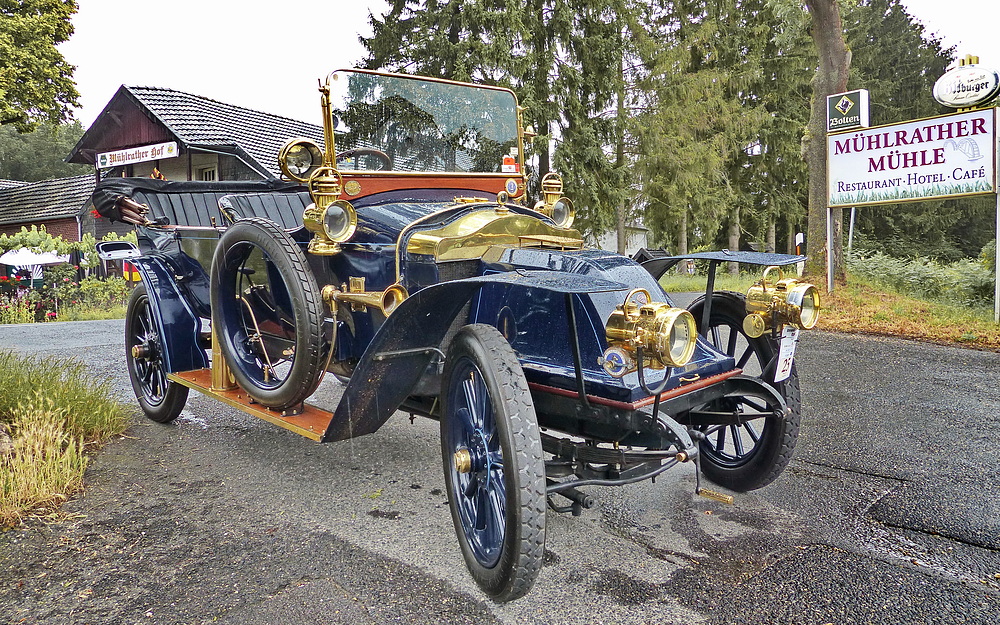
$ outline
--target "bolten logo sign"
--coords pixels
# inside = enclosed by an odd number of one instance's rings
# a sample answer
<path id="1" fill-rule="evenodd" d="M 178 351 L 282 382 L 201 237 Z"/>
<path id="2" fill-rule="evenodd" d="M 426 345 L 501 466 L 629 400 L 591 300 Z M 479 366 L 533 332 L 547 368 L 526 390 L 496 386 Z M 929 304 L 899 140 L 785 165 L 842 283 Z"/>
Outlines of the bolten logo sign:
<path id="1" fill-rule="evenodd" d="M 830 95 L 827 99 L 827 132 L 834 132 L 856 128 L 869 127 L 869 95 L 867 90 L 860 89 L 853 91 Z"/>

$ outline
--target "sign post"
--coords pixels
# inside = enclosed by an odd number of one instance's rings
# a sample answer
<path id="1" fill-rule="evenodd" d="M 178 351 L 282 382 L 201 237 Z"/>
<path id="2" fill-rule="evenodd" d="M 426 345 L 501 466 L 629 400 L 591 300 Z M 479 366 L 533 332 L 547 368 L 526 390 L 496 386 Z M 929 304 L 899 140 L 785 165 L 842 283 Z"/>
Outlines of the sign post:
<path id="1" fill-rule="evenodd" d="M 994 322 L 1000 324 L 1000 192 L 996 196 L 997 209 L 996 218 L 995 261 L 994 284 Z M 995 172 L 994 185 L 996 189 L 1000 189 L 1000 171 Z M 995 159 L 1000 161 L 1000 143 L 995 143 Z"/>
<path id="2" fill-rule="evenodd" d="M 831 133 L 858 128 L 867 128 L 870 124 L 870 116 L 869 93 L 866 88 L 827 96 L 827 133 Z M 833 292 L 834 288 L 833 214 L 834 207 L 828 201 L 827 220 L 827 292 Z M 830 170 L 828 165 L 828 180 Z M 852 227 L 853 225 L 853 211 L 852 213 Z"/>

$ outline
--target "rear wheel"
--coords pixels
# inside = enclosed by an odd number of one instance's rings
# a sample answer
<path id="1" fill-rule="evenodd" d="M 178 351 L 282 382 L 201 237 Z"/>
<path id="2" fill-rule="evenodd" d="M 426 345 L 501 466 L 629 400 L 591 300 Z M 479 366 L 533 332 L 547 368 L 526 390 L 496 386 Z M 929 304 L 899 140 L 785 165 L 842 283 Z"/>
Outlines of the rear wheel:
<path id="1" fill-rule="evenodd" d="M 738 397 L 721 399 L 704 408 L 702 415 L 722 413 L 728 415 L 728 422 L 721 427 L 701 425 L 697 429 L 711 432 L 700 444 L 702 472 L 713 482 L 735 491 L 747 491 L 763 487 L 776 479 L 790 461 L 798 436 L 801 408 L 798 374 L 793 363 L 790 377 L 775 384 L 773 360 L 779 348 L 768 333 L 758 338 L 750 338 L 743 330 L 743 320 L 746 315 L 745 299 L 741 294 L 720 292 L 713 295 L 707 339 L 717 349 L 735 358 L 737 367 L 771 385 L 783 396 L 788 410 L 784 417 L 775 414 L 776 406 L 772 405 L 763 397 Z M 692 304 L 691 311 L 700 327 L 703 321 L 704 298 Z"/>
<path id="2" fill-rule="evenodd" d="M 143 411 L 151 420 L 163 423 L 170 422 L 178 416 L 185 406 L 189 388 L 167 379 L 167 373 L 163 359 L 162 335 L 153 313 L 145 286 L 140 284 L 134 288 L 128 302 L 125 323 L 125 343 L 127 367 L 132 388 Z"/>
<path id="3" fill-rule="evenodd" d="M 513 350 L 495 327 L 477 324 L 464 327 L 456 336 L 449 348 L 442 393 L 443 411 L 440 423 L 444 472 L 450 507 L 463 556 L 475 582 L 494 600 L 501 602 L 517 599 L 530 590 L 541 567 L 545 534 L 545 481 L 544 462 L 536 417 L 525 377 Z"/>
<path id="4" fill-rule="evenodd" d="M 238 384 L 256 401 L 269 408 L 282 409 L 300 404 L 315 391 L 322 377 L 324 365 L 323 311 L 319 288 L 302 251 L 290 235 L 272 221 L 258 218 L 237 220 L 221 237 L 213 260 L 211 282 L 211 300 L 218 347 L 223 353 Z"/>

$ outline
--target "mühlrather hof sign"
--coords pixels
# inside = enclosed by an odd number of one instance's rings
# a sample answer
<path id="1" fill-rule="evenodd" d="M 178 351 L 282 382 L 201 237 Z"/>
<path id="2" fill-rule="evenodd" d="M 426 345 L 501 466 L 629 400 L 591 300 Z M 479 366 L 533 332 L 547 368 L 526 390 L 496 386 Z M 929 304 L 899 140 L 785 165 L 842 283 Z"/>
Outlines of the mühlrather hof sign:
<path id="1" fill-rule="evenodd" d="M 828 184 L 829 206 L 854 206 L 955 196 L 996 193 L 996 109 L 958 113 L 900 124 L 881 126 L 828 135 Z"/>

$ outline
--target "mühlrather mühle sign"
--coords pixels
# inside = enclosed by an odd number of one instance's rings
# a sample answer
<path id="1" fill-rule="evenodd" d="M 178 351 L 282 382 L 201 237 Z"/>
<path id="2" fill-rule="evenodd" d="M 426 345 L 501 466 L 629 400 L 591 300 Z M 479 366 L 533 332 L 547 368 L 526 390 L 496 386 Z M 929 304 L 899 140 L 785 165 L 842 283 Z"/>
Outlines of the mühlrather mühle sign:
<path id="1" fill-rule="evenodd" d="M 854 206 L 996 192 L 996 128 L 995 109 L 986 109 L 897 124 L 863 129 L 828 135 L 828 190 L 830 206 Z"/>

